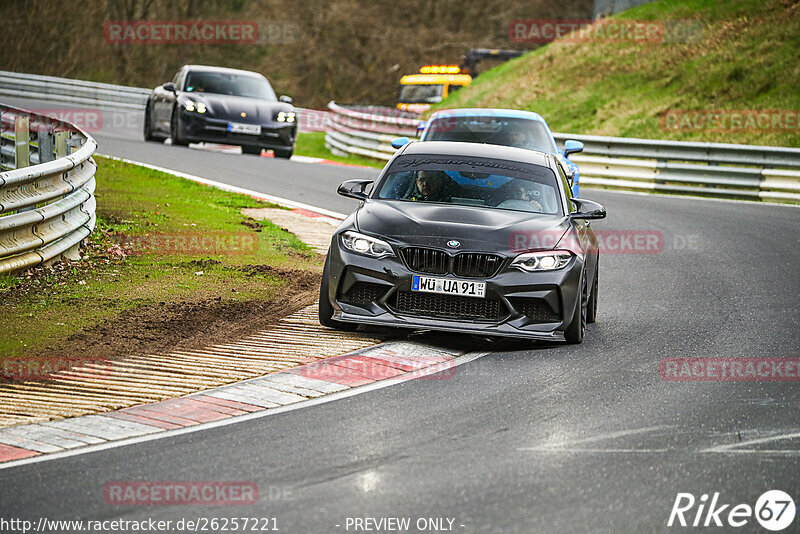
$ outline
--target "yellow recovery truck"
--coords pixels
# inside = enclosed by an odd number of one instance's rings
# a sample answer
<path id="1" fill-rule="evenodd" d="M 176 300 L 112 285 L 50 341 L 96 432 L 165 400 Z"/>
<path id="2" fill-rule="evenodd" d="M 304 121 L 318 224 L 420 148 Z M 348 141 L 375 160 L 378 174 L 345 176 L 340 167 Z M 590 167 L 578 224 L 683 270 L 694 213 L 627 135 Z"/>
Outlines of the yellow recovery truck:
<path id="1" fill-rule="evenodd" d="M 400 81 L 397 108 L 406 111 L 421 113 L 430 108 L 432 104 L 440 102 L 450 94 L 467 85 L 478 75 L 477 63 L 485 59 L 492 59 L 504 61 L 522 55 L 525 51 L 488 49 L 473 49 L 465 56 L 462 65 L 424 65 L 418 74 L 412 74 L 403 76 Z"/>

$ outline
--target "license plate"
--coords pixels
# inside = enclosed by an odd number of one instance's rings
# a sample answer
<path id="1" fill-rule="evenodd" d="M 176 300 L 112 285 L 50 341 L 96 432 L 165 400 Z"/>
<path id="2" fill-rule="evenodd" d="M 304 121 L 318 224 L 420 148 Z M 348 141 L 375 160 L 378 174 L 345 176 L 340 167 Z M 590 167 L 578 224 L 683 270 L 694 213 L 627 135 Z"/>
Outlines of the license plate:
<path id="1" fill-rule="evenodd" d="M 238 123 L 228 123 L 228 131 L 232 133 L 239 133 L 257 135 L 261 135 L 261 126 L 259 125 L 244 124 Z"/>
<path id="2" fill-rule="evenodd" d="M 412 291 L 432 293 L 447 294 L 480 298 L 485 298 L 486 282 L 467 281 L 448 279 L 444 279 L 414 275 L 412 278 Z"/>

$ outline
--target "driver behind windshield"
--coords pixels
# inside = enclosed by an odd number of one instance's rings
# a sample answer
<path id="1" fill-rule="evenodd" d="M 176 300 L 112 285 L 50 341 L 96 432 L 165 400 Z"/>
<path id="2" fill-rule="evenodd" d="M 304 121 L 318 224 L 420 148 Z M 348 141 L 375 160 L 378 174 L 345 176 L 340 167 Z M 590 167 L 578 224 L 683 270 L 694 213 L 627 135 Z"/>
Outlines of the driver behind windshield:
<path id="1" fill-rule="evenodd" d="M 541 212 L 545 211 L 542 205 L 535 197 L 540 195 L 539 191 L 533 191 L 524 186 L 522 182 L 515 180 L 506 187 L 507 193 L 507 200 L 520 200 L 528 202 L 536 211 Z"/>
<path id="2" fill-rule="evenodd" d="M 521 148 L 533 148 L 534 146 L 527 131 L 519 126 L 511 126 L 506 136 L 505 143 L 507 146 Z"/>
<path id="3" fill-rule="evenodd" d="M 448 192 L 450 179 L 444 171 L 432 171 L 422 170 L 417 172 L 414 189 L 410 195 L 409 200 L 416 201 L 441 202 L 451 202 L 451 194 Z"/>

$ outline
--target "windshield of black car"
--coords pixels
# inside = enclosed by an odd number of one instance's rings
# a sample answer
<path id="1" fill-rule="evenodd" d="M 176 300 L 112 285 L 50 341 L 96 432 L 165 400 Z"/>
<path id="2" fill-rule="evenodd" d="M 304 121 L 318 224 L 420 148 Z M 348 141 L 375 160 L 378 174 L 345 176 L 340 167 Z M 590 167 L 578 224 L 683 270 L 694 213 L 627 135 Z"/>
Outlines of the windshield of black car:
<path id="1" fill-rule="evenodd" d="M 550 168 L 544 166 L 513 161 L 466 157 L 430 156 L 424 155 L 412 156 L 397 157 L 379 183 L 374 197 L 379 199 L 470 206 L 556 215 L 562 215 L 562 210 L 556 176 Z"/>
<path id="2" fill-rule="evenodd" d="M 414 85 L 405 85 L 401 86 L 398 98 L 398 102 L 409 103 L 435 103 L 441 101 L 444 86 L 440 84 L 418 84 Z"/>
<path id="3" fill-rule="evenodd" d="M 253 75 L 196 71 L 188 73 L 185 84 L 185 92 L 197 92 L 255 98 L 272 101 L 277 101 L 275 93 L 268 81 L 264 78 Z"/>
<path id="4" fill-rule="evenodd" d="M 557 150 L 545 124 L 537 120 L 491 116 L 443 116 L 433 120 L 425 136 L 425 141 L 454 141 L 492 144 L 517 147 L 553 153 Z"/>

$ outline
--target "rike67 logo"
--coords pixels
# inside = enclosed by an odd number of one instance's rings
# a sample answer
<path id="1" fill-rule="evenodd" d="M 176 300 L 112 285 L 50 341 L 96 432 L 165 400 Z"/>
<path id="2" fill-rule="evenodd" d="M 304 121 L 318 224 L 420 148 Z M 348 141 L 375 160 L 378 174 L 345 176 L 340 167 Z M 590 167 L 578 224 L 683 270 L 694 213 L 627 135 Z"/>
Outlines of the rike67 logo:
<path id="1" fill-rule="evenodd" d="M 769 531 L 781 531 L 792 525 L 796 514 L 795 504 L 791 496 L 780 490 L 771 490 L 762 494 L 757 500 L 754 507 L 744 503 L 735 505 L 728 504 L 721 501 L 719 492 L 715 492 L 709 502 L 709 494 L 702 494 L 698 500 L 692 493 L 678 493 L 675 500 L 667 523 L 668 527 L 676 526 L 687 527 L 731 527 L 738 528 L 751 524 L 754 517 L 761 527 Z"/>

